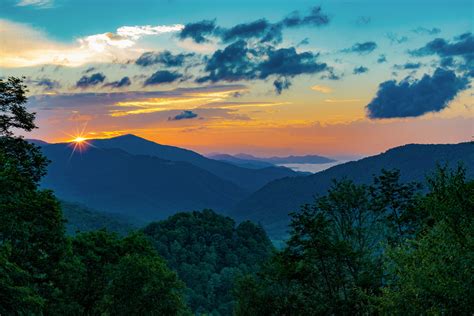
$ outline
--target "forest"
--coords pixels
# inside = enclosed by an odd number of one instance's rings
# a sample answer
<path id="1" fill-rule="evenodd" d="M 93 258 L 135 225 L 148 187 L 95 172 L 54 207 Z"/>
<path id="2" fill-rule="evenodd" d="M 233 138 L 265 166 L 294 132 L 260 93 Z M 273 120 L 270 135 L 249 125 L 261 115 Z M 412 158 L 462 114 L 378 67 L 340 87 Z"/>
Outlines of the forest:
<path id="1" fill-rule="evenodd" d="M 474 180 L 466 178 L 464 167 L 451 168 L 441 165 L 427 177 L 426 185 L 400 181 L 400 171 L 382 169 L 370 184 L 358 184 L 346 179 L 334 181 L 328 192 L 292 213 L 288 239 L 283 247 L 276 249 L 261 226 L 248 221 L 237 223 L 232 219 L 209 210 L 175 214 L 166 220 L 150 223 L 146 227 L 119 234 L 103 230 L 67 234 L 61 203 L 50 190 L 40 189 L 39 182 L 46 173 L 48 162 L 39 148 L 16 134 L 20 130 L 28 132 L 35 128 L 35 114 L 26 110 L 27 90 L 22 78 L 0 79 L 0 315 L 312 315 L 370 315 L 389 314 L 412 315 L 472 315 L 474 302 Z"/>

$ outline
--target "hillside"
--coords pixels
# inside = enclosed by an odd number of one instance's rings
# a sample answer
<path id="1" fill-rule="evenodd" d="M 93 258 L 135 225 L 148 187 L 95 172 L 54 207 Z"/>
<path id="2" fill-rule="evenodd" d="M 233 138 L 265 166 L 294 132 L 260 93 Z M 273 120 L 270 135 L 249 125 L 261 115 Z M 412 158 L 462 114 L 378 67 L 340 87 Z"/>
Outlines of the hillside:
<path id="1" fill-rule="evenodd" d="M 103 139 L 91 140 L 90 143 L 96 147 L 105 149 L 116 148 L 123 150 L 134 155 L 144 155 L 155 156 L 165 160 L 181 162 L 186 162 L 203 169 L 225 180 L 232 182 L 250 193 L 260 188 L 264 185 L 273 180 L 289 176 L 296 176 L 300 174 L 288 168 L 272 166 L 256 170 L 241 167 L 228 163 L 207 158 L 195 152 L 178 147 L 162 145 L 130 134 L 108 139 Z"/>
<path id="2" fill-rule="evenodd" d="M 116 232 L 117 234 L 125 236 L 132 230 L 136 229 L 135 225 L 129 220 L 121 216 L 113 214 L 100 212 L 84 206 L 80 204 L 63 201 L 61 201 L 61 207 L 66 224 L 66 230 L 68 235 L 74 235 L 78 232 L 87 232 L 101 229 L 105 229 L 110 232 Z"/>
<path id="3" fill-rule="evenodd" d="M 370 183 L 374 175 L 378 174 L 382 168 L 389 169 L 401 169 L 401 181 L 416 181 L 423 182 L 426 175 L 433 171 L 437 163 L 448 163 L 451 167 L 461 162 L 467 167 L 467 178 L 474 178 L 474 142 L 449 145 L 419 145 L 413 144 L 394 148 L 378 155 L 339 165 L 313 175 L 302 177 L 281 179 L 272 182 L 237 204 L 229 215 L 240 220 L 249 219 L 256 222 L 260 222 L 267 230 L 272 238 L 279 239 L 286 234 L 288 219 L 288 213 L 296 210 L 303 204 L 312 202 L 315 195 L 324 195 L 334 179 L 348 178 L 358 183 Z"/>
<path id="4" fill-rule="evenodd" d="M 186 162 L 169 161 L 150 156 L 132 155 L 120 149 L 100 149 L 90 147 L 81 153 L 77 152 L 71 156 L 72 148 L 65 144 L 55 144 L 42 147 L 43 153 L 52 161 L 48 168 L 48 175 L 41 181 L 42 187 L 52 189 L 60 199 L 73 202 L 78 202 L 92 208 L 107 212 L 113 212 L 122 214 L 142 220 L 151 220 L 162 219 L 179 211 L 193 210 L 209 207 L 222 211 L 227 209 L 241 199 L 247 194 L 243 189 L 228 181 L 222 179 L 207 171 Z"/>

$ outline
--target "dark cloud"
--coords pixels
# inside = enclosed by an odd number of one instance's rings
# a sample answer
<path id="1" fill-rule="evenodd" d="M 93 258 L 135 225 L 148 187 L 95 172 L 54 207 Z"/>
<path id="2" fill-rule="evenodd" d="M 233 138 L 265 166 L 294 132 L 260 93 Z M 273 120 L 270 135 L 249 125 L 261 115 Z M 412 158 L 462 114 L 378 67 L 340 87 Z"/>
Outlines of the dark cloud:
<path id="1" fill-rule="evenodd" d="M 49 91 L 60 88 L 61 86 L 61 84 L 57 81 L 46 78 L 44 78 L 37 80 L 35 83 L 36 86 L 41 87 L 46 91 Z"/>
<path id="2" fill-rule="evenodd" d="M 185 26 L 181 31 L 178 36 L 182 40 L 189 38 L 193 39 L 197 43 L 203 43 L 208 42 L 207 36 L 212 35 L 216 29 L 215 20 L 201 20 L 203 21 L 193 23 L 189 23 L 185 25 Z"/>
<path id="3" fill-rule="evenodd" d="M 207 61 L 205 69 L 209 74 L 196 80 L 199 82 L 212 81 L 212 82 L 223 81 L 236 81 L 241 80 L 264 79 L 274 75 L 280 77 L 290 78 L 302 74 L 312 74 L 321 72 L 329 69 L 326 63 L 320 63 L 316 61 L 317 55 L 310 52 L 306 52 L 298 53 L 294 47 L 276 49 L 272 47 L 268 47 L 264 49 L 250 49 L 245 41 L 241 40 L 226 47 L 225 49 L 216 51 Z"/>
<path id="4" fill-rule="evenodd" d="M 260 19 L 253 22 L 239 24 L 231 28 L 227 29 L 222 29 L 220 33 L 221 40 L 226 43 L 241 39 L 260 38 L 262 42 L 280 42 L 282 38 L 281 30 L 280 26 L 269 23 L 266 19 Z"/>
<path id="5" fill-rule="evenodd" d="M 278 23 L 286 27 L 312 26 L 320 26 L 327 25 L 330 21 L 329 16 L 323 13 L 321 7 L 318 6 L 311 9 L 309 14 L 305 16 L 301 16 L 301 14 L 297 11 L 293 12 L 282 20 L 282 21 Z"/>
<path id="6" fill-rule="evenodd" d="M 97 69 L 94 67 L 90 67 L 85 70 L 82 72 L 85 74 L 95 71 Z"/>
<path id="7" fill-rule="evenodd" d="M 173 117 L 169 117 L 168 121 L 174 121 L 181 120 L 192 119 L 198 117 L 198 114 L 195 113 L 191 111 L 187 110 L 183 111 L 179 114 Z"/>
<path id="8" fill-rule="evenodd" d="M 198 82 L 213 81 L 211 82 L 224 81 L 232 82 L 233 81 L 254 79 L 256 77 L 255 70 L 255 63 L 250 56 L 256 57 L 257 52 L 248 48 L 246 41 L 240 40 L 228 46 L 222 50 L 215 51 L 211 57 L 206 61 L 205 71 L 208 72 L 208 75 L 197 79 Z"/>
<path id="9" fill-rule="evenodd" d="M 366 106 L 368 118 L 376 119 L 410 117 L 420 116 L 429 112 L 438 112 L 446 108 L 459 92 L 469 87 L 468 80 L 464 77 L 457 77 L 454 71 L 437 68 L 432 76 L 426 74 L 419 80 L 412 80 L 409 76 L 398 83 L 394 80 L 386 81 L 380 84 L 376 97 Z"/>
<path id="10" fill-rule="evenodd" d="M 356 23 L 356 24 L 360 26 L 367 25 L 371 22 L 371 17 L 367 16 L 361 16 L 357 18 Z"/>
<path id="11" fill-rule="evenodd" d="M 283 90 L 289 89 L 291 85 L 291 83 L 289 79 L 285 78 L 277 78 L 273 83 L 275 90 L 277 94 L 281 94 Z"/>
<path id="12" fill-rule="evenodd" d="M 420 62 L 416 63 L 412 62 L 408 62 L 402 65 L 394 65 L 394 68 L 400 70 L 414 70 L 418 69 L 423 65 Z"/>
<path id="13" fill-rule="evenodd" d="M 265 43 L 271 42 L 274 43 L 280 43 L 282 40 L 282 32 L 284 28 L 292 28 L 304 26 L 317 27 L 326 25 L 330 22 L 330 18 L 322 12 L 321 7 L 313 7 L 308 14 L 304 15 L 296 11 L 276 23 L 272 23 L 265 19 L 260 19 L 255 21 L 238 24 L 229 28 L 216 27 L 215 20 L 205 20 L 198 22 L 185 25 L 184 29 L 180 33 L 178 38 L 183 39 L 190 38 L 199 43 L 209 42 L 209 37 L 217 37 L 224 43 L 229 43 L 240 40 L 259 39 L 260 42 Z"/>
<path id="14" fill-rule="evenodd" d="M 304 39 L 300 41 L 297 45 L 299 48 L 299 46 L 308 45 L 309 43 L 309 38 L 304 38 Z"/>
<path id="15" fill-rule="evenodd" d="M 121 79 L 121 80 L 108 83 L 104 84 L 104 87 L 119 88 L 120 88 L 132 85 L 131 84 L 131 81 L 129 77 L 126 76 Z"/>
<path id="16" fill-rule="evenodd" d="M 360 67 L 355 67 L 353 70 L 353 74 L 357 75 L 361 74 L 366 73 L 369 71 L 369 68 L 362 66 L 358 66 Z"/>
<path id="17" fill-rule="evenodd" d="M 437 55 L 441 57 L 461 56 L 468 60 L 472 60 L 474 53 L 474 36 L 470 33 L 466 33 L 456 37 L 453 42 L 449 42 L 442 38 L 437 38 L 429 42 L 424 46 L 418 49 L 412 50 L 408 52 L 413 56 L 422 56 Z"/>
<path id="18" fill-rule="evenodd" d="M 160 70 L 154 73 L 148 78 L 145 80 L 144 85 L 145 86 L 149 85 L 153 85 L 165 83 L 171 83 L 183 77 L 183 75 L 177 72 L 173 72 Z"/>
<path id="19" fill-rule="evenodd" d="M 349 48 L 342 50 L 342 52 L 349 53 L 367 54 L 371 53 L 373 51 L 377 48 L 377 44 L 375 42 L 369 41 L 367 42 L 354 44 L 351 48 Z"/>
<path id="20" fill-rule="evenodd" d="M 85 88 L 98 85 L 99 84 L 103 82 L 106 78 L 104 74 L 100 73 L 96 73 L 89 76 L 83 76 L 77 81 L 76 86 L 76 87 L 81 88 Z"/>
<path id="21" fill-rule="evenodd" d="M 452 67 L 456 66 L 457 70 L 469 73 L 472 73 L 474 69 L 474 37 L 472 33 L 468 32 L 454 38 L 453 41 L 448 41 L 442 38 L 437 38 L 429 42 L 424 47 L 409 51 L 410 55 L 417 57 L 436 55 L 441 58 L 441 64 L 451 64 Z M 459 62 L 455 62 L 454 58 L 456 58 Z"/>
<path id="22" fill-rule="evenodd" d="M 419 27 L 417 28 L 412 30 L 412 32 L 417 34 L 424 35 L 435 35 L 440 33 L 441 31 L 440 29 L 435 27 L 430 29 L 423 27 Z"/>
<path id="23" fill-rule="evenodd" d="M 386 33 L 386 37 L 390 40 L 391 44 L 401 44 L 408 41 L 408 37 L 404 36 L 399 36 L 395 33 L 391 32 L 387 32 L 389 33 Z"/>
<path id="24" fill-rule="evenodd" d="M 379 55 L 379 56 L 377 60 L 377 63 L 383 63 L 387 62 L 386 56 L 383 54 Z"/>
<path id="25" fill-rule="evenodd" d="M 182 66 L 184 63 L 186 58 L 194 56 L 193 53 L 186 54 L 182 53 L 174 55 L 169 51 L 166 50 L 161 52 L 146 52 L 141 55 L 135 62 L 139 66 L 145 67 L 156 64 L 160 64 L 164 65 L 168 67 L 173 67 Z"/>
<path id="26" fill-rule="evenodd" d="M 268 59 L 263 61 L 256 67 L 259 72 L 259 78 L 264 79 L 271 75 L 287 76 L 291 77 L 302 74 L 312 74 L 321 72 L 327 69 L 328 67 L 326 63 L 318 63 L 316 60 L 317 55 L 310 52 L 297 53 L 294 47 L 282 48 L 274 50 L 272 49 L 268 51 Z"/>

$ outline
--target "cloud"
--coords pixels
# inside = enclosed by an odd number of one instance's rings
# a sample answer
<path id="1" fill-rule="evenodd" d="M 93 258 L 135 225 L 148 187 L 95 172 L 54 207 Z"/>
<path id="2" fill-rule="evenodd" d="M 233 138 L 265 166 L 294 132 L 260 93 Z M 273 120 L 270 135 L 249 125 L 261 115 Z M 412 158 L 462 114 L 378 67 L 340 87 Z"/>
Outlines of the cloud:
<path id="1" fill-rule="evenodd" d="M 87 88 L 93 86 L 95 86 L 103 82 L 106 78 L 104 74 L 100 73 L 95 73 L 90 76 L 86 76 L 86 75 L 83 76 L 77 81 L 76 86 L 78 88 Z"/>
<path id="2" fill-rule="evenodd" d="M 104 87 L 119 88 L 120 88 L 132 85 L 131 84 L 131 81 L 129 77 L 126 76 L 121 79 L 121 80 L 108 83 L 104 84 Z"/>
<path id="3" fill-rule="evenodd" d="M 319 85 L 315 85 L 311 87 L 311 90 L 320 92 L 325 94 L 332 93 L 332 89 L 330 87 Z"/>
<path id="4" fill-rule="evenodd" d="M 379 56 L 377 60 L 377 63 L 383 63 L 387 62 L 386 56 L 383 54 L 379 55 Z"/>
<path id="5" fill-rule="evenodd" d="M 386 81 L 380 84 L 376 95 L 366 107 L 367 114 L 369 118 L 374 119 L 412 117 L 420 116 L 429 112 L 439 112 L 448 106 L 449 102 L 453 100 L 458 93 L 463 90 L 468 88 L 468 80 L 463 77 L 458 77 L 453 71 L 437 68 L 432 76 L 426 74 L 419 80 L 412 80 L 408 77 L 398 83 L 394 80 Z"/>
<path id="6" fill-rule="evenodd" d="M 159 70 L 151 75 L 150 77 L 145 80 L 144 85 L 144 86 L 160 84 L 165 83 L 171 83 L 183 77 L 183 75 L 177 72 L 172 72 L 164 70 Z"/>
<path id="7" fill-rule="evenodd" d="M 179 34 L 178 37 L 182 40 L 189 38 L 193 39 L 197 43 L 204 43 L 208 42 L 207 36 L 211 35 L 215 31 L 216 27 L 215 20 L 201 20 L 203 21 L 192 23 L 186 24 Z"/>
<path id="8" fill-rule="evenodd" d="M 252 38 L 261 38 L 261 42 L 281 42 L 282 38 L 281 27 L 280 25 L 275 25 L 270 23 L 265 19 L 260 19 L 253 22 L 248 23 L 244 23 L 236 25 L 228 29 L 224 29 L 220 32 L 220 36 L 223 42 L 226 43 L 242 39 L 246 40 Z"/>
<path id="9" fill-rule="evenodd" d="M 277 78 L 273 83 L 275 90 L 277 94 L 281 94 L 283 90 L 289 89 L 289 88 L 291 85 L 291 83 L 288 78 Z"/>
<path id="10" fill-rule="evenodd" d="M 320 26 L 327 25 L 330 21 L 329 16 L 323 13 L 321 7 L 317 6 L 311 9 L 309 14 L 305 16 L 301 16 L 298 10 L 292 13 L 283 19 L 280 23 L 281 24 L 287 27 L 311 26 Z"/>
<path id="11" fill-rule="evenodd" d="M 402 65 L 394 65 L 394 68 L 400 70 L 413 70 L 418 69 L 423 65 L 420 62 L 416 63 L 412 62 L 408 62 Z"/>
<path id="12" fill-rule="evenodd" d="M 412 32 L 417 34 L 424 35 L 435 35 L 440 33 L 442 31 L 438 28 L 434 27 L 430 29 L 429 28 L 421 27 L 417 27 L 417 28 L 412 30 Z"/>
<path id="13" fill-rule="evenodd" d="M 441 58 L 441 64 L 448 65 L 452 67 L 456 66 L 458 71 L 467 72 L 471 77 L 473 76 L 474 62 L 474 37 L 472 33 L 468 32 L 460 35 L 454 38 L 453 41 L 448 41 L 442 38 L 437 38 L 429 42 L 424 46 L 414 50 L 410 50 L 409 54 L 415 57 L 421 57 L 425 56 L 436 55 Z M 455 63 L 457 59 L 460 63 Z"/>
<path id="14" fill-rule="evenodd" d="M 454 38 L 454 41 L 450 42 L 442 38 L 437 38 L 429 42 L 424 46 L 418 49 L 412 50 L 408 52 L 413 56 L 419 57 L 433 55 L 437 55 L 440 57 L 456 57 L 456 56 L 464 58 L 467 63 L 472 63 L 474 56 L 474 36 L 469 32 Z"/>
<path id="15" fill-rule="evenodd" d="M 40 8 L 50 8 L 53 6 L 54 2 L 53 0 L 21 0 L 15 5 L 21 7 L 30 6 Z"/>
<path id="16" fill-rule="evenodd" d="M 279 77 L 273 82 L 278 94 L 284 89 L 288 89 L 291 84 L 288 79 L 298 75 L 305 74 L 313 74 L 330 70 L 327 64 L 317 62 L 317 55 L 310 52 L 304 52 L 298 53 L 294 47 L 276 49 L 273 47 L 265 47 L 249 48 L 248 43 L 242 40 L 229 45 L 222 50 L 217 50 L 211 57 L 206 60 L 205 70 L 208 74 L 195 80 L 198 82 L 204 82 L 209 81 L 213 82 L 224 81 L 232 82 L 242 80 L 254 80 L 258 79 L 263 80 L 271 76 Z"/>
<path id="17" fill-rule="evenodd" d="M 368 54 L 372 52 L 377 48 L 377 44 L 375 42 L 369 41 L 368 42 L 358 43 L 354 44 L 352 47 L 342 50 L 342 52 L 349 53 L 357 53 L 362 55 L 364 54 Z"/>
<path id="18" fill-rule="evenodd" d="M 0 37 L 2 45 L 0 52 L 0 67 L 25 67 L 48 64 L 70 66 L 80 66 L 89 63 L 114 62 L 122 60 L 124 61 L 137 58 L 144 50 L 137 48 L 140 38 L 146 36 L 159 35 L 181 30 L 184 26 L 177 24 L 169 26 L 164 25 L 160 26 L 126 26 L 118 28 L 115 33 L 111 32 L 91 35 L 79 38 L 73 44 L 64 44 L 51 39 L 44 33 L 26 24 L 16 23 L 0 19 Z"/>
<path id="19" fill-rule="evenodd" d="M 272 23 L 265 19 L 259 19 L 251 22 L 241 23 L 229 28 L 218 27 L 214 20 L 205 20 L 198 22 L 186 24 L 179 34 L 179 38 L 182 40 L 190 38 L 197 43 L 205 43 L 210 41 L 209 37 L 215 37 L 219 39 L 224 43 L 229 43 L 240 40 L 258 39 L 263 43 L 267 42 L 280 43 L 282 40 L 282 32 L 284 28 L 293 28 L 305 26 L 312 27 L 318 27 L 326 25 L 330 22 L 330 18 L 322 12 L 321 7 L 313 7 L 308 14 L 304 15 L 297 11 L 295 11 L 276 23 Z"/>
<path id="20" fill-rule="evenodd" d="M 172 67 L 183 66 L 185 59 L 195 55 L 192 53 L 187 54 L 181 53 L 174 55 L 170 51 L 166 50 L 161 52 L 146 52 L 141 55 L 135 62 L 139 66 L 145 67 L 156 64 L 161 64 L 168 67 Z"/>
<path id="21" fill-rule="evenodd" d="M 58 81 L 49 79 L 47 78 L 42 78 L 44 79 L 40 79 L 34 82 L 35 86 L 42 87 L 45 91 L 49 91 L 60 88 L 61 86 L 61 85 Z"/>
<path id="22" fill-rule="evenodd" d="M 168 121 L 174 121 L 191 119 L 199 117 L 197 116 L 199 115 L 189 110 L 184 110 L 186 111 L 183 111 L 179 114 L 173 117 L 169 117 Z"/>
<path id="23" fill-rule="evenodd" d="M 358 66 L 360 67 L 355 67 L 353 70 L 353 74 L 357 75 L 361 74 L 366 73 L 369 71 L 369 68 L 362 66 Z"/>
<path id="24" fill-rule="evenodd" d="M 233 81 L 254 79 L 256 77 L 255 70 L 255 63 L 253 59 L 257 55 L 256 51 L 248 49 L 246 41 L 240 40 L 220 50 L 220 49 L 214 52 L 212 56 L 206 62 L 205 70 L 209 74 L 196 80 L 199 82 L 203 82 L 210 81 L 214 82 L 221 81 L 227 81 L 231 82 Z"/>
<path id="25" fill-rule="evenodd" d="M 408 41 L 408 37 L 404 36 L 400 36 L 395 33 L 391 32 L 387 32 L 389 33 L 386 33 L 386 37 L 390 40 L 391 44 L 401 44 Z"/>

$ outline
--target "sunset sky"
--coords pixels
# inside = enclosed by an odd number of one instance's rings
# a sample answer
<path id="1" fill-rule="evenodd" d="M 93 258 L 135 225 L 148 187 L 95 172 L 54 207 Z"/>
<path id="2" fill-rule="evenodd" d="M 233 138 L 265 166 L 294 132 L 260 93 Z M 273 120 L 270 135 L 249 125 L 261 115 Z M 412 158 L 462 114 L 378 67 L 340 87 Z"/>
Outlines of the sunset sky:
<path id="1" fill-rule="evenodd" d="M 51 142 L 68 141 L 83 130 L 86 138 L 101 138 L 131 133 L 160 143 L 188 148 L 203 153 L 220 152 L 265 155 L 313 154 L 336 155 L 370 155 L 407 143 L 452 143 L 472 140 L 474 133 L 474 112 L 472 80 L 474 73 L 473 1 L 446 0 L 356 1 L 254 1 L 138 0 L 134 1 L 50 0 L 3 0 L 0 4 L 0 77 L 24 76 L 29 89 L 29 108 L 36 112 L 38 129 L 26 136 Z"/>

